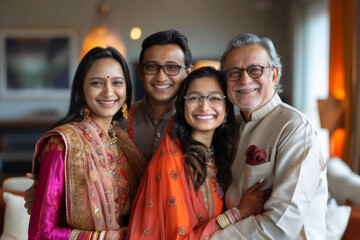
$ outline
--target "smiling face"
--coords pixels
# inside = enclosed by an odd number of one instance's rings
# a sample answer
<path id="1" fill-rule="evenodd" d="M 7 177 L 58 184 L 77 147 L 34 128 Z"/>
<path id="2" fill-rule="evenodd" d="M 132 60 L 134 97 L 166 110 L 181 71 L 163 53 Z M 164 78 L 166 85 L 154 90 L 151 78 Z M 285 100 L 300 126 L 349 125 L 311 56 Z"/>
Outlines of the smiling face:
<path id="1" fill-rule="evenodd" d="M 106 124 L 111 122 L 112 118 L 120 109 L 125 100 L 126 94 L 126 84 L 123 70 L 119 62 L 111 58 L 101 58 L 103 59 L 96 60 L 86 73 L 84 81 L 83 89 L 86 102 L 91 112 L 91 118 L 101 125 Z"/>
<path id="2" fill-rule="evenodd" d="M 275 94 L 275 85 L 278 74 L 278 68 L 265 68 L 261 77 L 254 79 L 250 77 L 246 71 L 243 71 L 240 79 L 234 82 L 230 81 L 227 81 L 227 90 L 230 101 L 238 107 L 239 107 L 246 119 L 249 120 L 251 113 L 265 105 Z M 249 46 L 239 47 L 230 51 L 226 58 L 225 65 L 225 72 L 233 68 L 246 68 L 252 65 L 260 65 L 265 67 L 270 65 L 270 58 L 267 52 L 263 47 L 256 45 L 251 45 Z"/>
<path id="3" fill-rule="evenodd" d="M 183 80 L 190 71 L 183 68 L 181 68 L 179 72 L 176 76 L 172 76 L 166 75 L 162 69 L 160 69 L 159 73 L 155 75 L 151 75 L 145 74 L 139 63 L 138 68 L 140 74 L 140 78 L 142 81 L 146 92 L 149 98 L 150 103 L 155 104 L 167 104 L 172 103 L 175 99 L 178 90 Z M 145 51 L 143 60 L 142 64 L 146 64 L 151 63 L 162 65 L 177 65 L 184 66 L 184 53 L 178 45 L 174 44 L 169 44 L 165 45 L 154 45 L 149 48 Z"/>
<path id="4" fill-rule="evenodd" d="M 192 137 L 198 141 L 205 143 L 207 141 L 202 139 L 205 139 L 211 138 L 214 133 L 215 129 L 221 125 L 225 116 L 226 108 L 225 99 L 220 107 L 214 108 L 215 107 L 210 107 L 206 98 L 203 98 L 202 104 L 197 107 L 189 107 L 184 100 L 184 113 L 186 122 L 193 128 Z M 193 80 L 190 84 L 186 92 L 186 96 L 192 95 L 194 94 L 202 96 L 207 96 L 211 94 L 219 94 L 224 95 L 220 85 L 215 77 L 202 77 Z"/>

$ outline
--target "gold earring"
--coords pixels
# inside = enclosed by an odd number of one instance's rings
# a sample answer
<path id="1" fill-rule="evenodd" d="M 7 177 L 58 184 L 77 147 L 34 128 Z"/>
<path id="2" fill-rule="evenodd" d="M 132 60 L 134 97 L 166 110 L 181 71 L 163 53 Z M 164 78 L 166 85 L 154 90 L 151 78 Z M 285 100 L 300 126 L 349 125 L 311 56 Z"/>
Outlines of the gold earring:
<path id="1" fill-rule="evenodd" d="M 89 118 L 91 114 L 91 112 L 89 108 L 85 103 L 84 105 L 83 116 L 83 120 L 85 120 Z"/>
<path id="2" fill-rule="evenodd" d="M 126 97 L 123 104 L 121 108 L 122 114 L 125 119 L 128 120 L 128 108 L 126 103 L 127 97 Z"/>
<path id="3" fill-rule="evenodd" d="M 226 113 L 221 125 L 222 129 L 223 128 L 226 126 L 227 120 L 227 113 Z"/>

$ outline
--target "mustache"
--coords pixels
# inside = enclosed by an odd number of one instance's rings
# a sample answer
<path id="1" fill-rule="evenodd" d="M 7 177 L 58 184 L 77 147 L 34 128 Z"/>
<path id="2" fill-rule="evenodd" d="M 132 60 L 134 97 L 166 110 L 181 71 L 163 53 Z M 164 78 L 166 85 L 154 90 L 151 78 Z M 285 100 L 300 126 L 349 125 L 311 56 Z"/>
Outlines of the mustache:
<path id="1" fill-rule="evenodd" d="M 260 86 L 258 85 L 254 85 L 252 86 L 234 86 L 232 89 L 232 90 L 237 91 L 251 90 L 260 88 Z"/>

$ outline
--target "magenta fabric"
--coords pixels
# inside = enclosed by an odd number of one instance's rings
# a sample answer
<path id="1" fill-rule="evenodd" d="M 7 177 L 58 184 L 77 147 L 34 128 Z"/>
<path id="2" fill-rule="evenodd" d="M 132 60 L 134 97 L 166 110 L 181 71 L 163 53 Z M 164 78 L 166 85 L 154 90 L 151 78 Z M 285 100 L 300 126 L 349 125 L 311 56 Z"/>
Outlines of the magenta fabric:
<path id="1" fill-rule="evenodd" d="M 56 239 L 60 240 L 65 239 L 69 239 L 72 230 L 68 227 L 60 227 L 61 225 L 66 226 L 66 222 L 60 220 L 60 210 L 64 212 L 61 214 L 65 214 L 65 208 L 61 208 L 61 206 L 65 206 L 64 199 L 64 166 L 63 151 L 53 150 L 46 153 L 40 167 L 38 186 L 32 210 L 29 227 L 29 239 Z"/>

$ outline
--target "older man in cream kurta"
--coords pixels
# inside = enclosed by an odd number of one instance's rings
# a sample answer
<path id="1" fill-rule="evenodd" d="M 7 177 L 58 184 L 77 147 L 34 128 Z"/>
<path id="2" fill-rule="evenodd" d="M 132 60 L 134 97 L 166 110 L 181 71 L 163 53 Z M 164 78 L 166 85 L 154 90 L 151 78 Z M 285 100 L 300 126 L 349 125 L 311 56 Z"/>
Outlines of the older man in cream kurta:
<path id="1" fill-rule="evenodd" d="M 326 162 L 323 157 L 317 140 L 316 133 L 308 119 L 302 113 L 282 102 L 275 90 L 278 79 L 281 74 L 281 64 L 270 39 L 260 39 L 251 34 L 242 34 L 229 43 L 228 51 L 222 57 L 222 68 L 226 73 L 228 88 L 228 94 L 231 101 L 240 108 L 241 114 L 239 121 L 239 130 L 240 138 L 232 169 L 233 182 L 226 193 L 225 199 L 227 208 L 238 207 L 243 192 L 262 178 L 265 183 L 263 188 L 273 188 L 272 195 L 264 206 L 264 212 L 260 215 L 247 217 L 213 234 L 212 239 L 326 239 L 326 227 L 325 220 L 327 196 Z"/>

